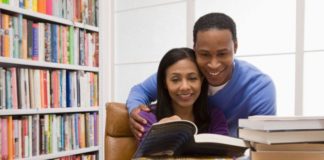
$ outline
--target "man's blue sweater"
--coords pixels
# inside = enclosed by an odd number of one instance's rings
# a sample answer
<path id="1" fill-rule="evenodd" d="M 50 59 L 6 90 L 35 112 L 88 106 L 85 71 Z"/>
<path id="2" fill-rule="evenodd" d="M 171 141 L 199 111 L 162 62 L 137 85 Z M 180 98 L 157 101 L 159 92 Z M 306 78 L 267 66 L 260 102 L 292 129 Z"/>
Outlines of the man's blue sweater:
<path id="1" fill-rule="evenodd" d="M 276 100 L 275 87 L 273 82 L 269 76 L 263 73 L 254 66 L 244 61 L 235 59 L 234 61 L 235 65 L 233 73 L 231 78 L 225 86 L 219 91 L 213 95 L 209 96 L 209 106 L 216 106 L 224 112 L 229 127 L 229 131 L 230 135 L 236 137 L 238 128 L 238 118 L 246 118 L 253 115 L 272 115 L 276 114 Z M 133 87 L 131 90 L 126 103 L 128 108 L 129 112 L 141 104 L 145 104 L 148 105 L 152 102 L 156 100 L 157 94 L 157 83 L 156 74 L 154 74 L 143 82 Z"/>

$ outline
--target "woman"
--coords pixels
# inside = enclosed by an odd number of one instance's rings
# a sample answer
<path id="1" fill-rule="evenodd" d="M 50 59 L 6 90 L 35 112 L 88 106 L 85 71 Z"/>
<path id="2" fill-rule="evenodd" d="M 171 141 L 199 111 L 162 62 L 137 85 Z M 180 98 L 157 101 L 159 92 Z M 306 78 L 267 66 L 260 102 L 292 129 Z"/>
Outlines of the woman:
<path id="1" fill-rule="evenodd" d="M 207 107 L 207 97 L 208 83 L 199 70 L 196 64 L 194 50 L 187 48 L 175 48 L 167 52 L 162 59 L 159 65 L 157 76 L 157 89 L 158 93 L 157 98 L 157 104 L 151 106 L 151 112 L 140 112 L 140 115 L 147 120 L 147 124 L 144 127 L 144 137 L 148 130 L 154 123 L 184 119 L 194 122 L 198 128 L 198 133 L 212 133 L 228 135 L 228 131 L 225 118 L 222 112 L 215 107 Z"/>

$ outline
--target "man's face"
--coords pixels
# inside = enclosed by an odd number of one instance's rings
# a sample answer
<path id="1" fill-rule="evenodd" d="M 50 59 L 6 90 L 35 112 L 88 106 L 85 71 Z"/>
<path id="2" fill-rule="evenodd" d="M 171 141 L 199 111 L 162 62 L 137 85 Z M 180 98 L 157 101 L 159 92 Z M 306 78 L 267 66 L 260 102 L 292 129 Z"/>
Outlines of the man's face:
<path id="1" fill-rule="evenodd" d="M 224 29 L 221 30 L 217 29 L 210 29 L 205 31 L 199 31 L 197 34 L 197 38 L 196 43 L 194 49 L 196 53 L 197 62 L 200 69 L 208 81 L 211 86 L 219 86 L 227 82 L 231 77 L 233 70 L 233 62 L 235 51 L 236 53 L 237 45 L 233 40 L 230 30 Z"/>

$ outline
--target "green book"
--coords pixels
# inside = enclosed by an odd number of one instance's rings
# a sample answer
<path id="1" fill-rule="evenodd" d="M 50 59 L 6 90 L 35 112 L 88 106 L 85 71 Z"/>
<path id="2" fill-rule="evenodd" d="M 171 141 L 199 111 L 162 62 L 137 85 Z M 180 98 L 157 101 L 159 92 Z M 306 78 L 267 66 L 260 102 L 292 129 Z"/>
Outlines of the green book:
<path id="1" fill-rule="evenodd" d="M 72 26 L 69 27 L 68 40 L 68 63 L 70 64 L 74 64 L 74 27 Z"/>

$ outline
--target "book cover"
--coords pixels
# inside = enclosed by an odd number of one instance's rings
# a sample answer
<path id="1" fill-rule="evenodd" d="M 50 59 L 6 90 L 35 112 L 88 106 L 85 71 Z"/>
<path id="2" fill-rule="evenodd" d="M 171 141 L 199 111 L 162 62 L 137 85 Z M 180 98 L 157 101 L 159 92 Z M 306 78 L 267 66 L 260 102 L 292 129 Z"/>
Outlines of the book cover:
<path id="1" fill-rule="evenodd" d="M 244 152 L 249 146 L 244 140 L 232 137 L 222 135 L 214 134 L 197 134 L 197 128 L 195 124 L 189 121 L 183 120 L 179 120 L 181 121 L 176 121 L 161 123 L 154 124 L 145 137 L 135 153 L 133 158 L 144 157 L 174 156 L 213 156 L 237 157 L 242 156 Z"/>
<path id="2" fill-rule="evenodd" d="M 324 129 L 324 116 L 252 116 L 247 119 L 239 119 L 239 127 L 242 128 L 246 128 L 258 130 L 295 130 L 316 129 Z"/>
<path id="3" fill-rule="evenodd" d="M 324 159 L 324 152 L 322 151 L 264 151 L 256 152 L 252 151 L 251 154 L 251 159 L 254 160 L 295 160 L 317 160 Z"/>
<path id="4" fill-rule="evenodd" d="M 272 144 L 272 145 L 260 143 L 252 142 L 251 144 L 251 148 L 256 151 L 323 151 L 324 153 L 324 143 L 298 143 Z"/>
<path id="5" fill-rule="evenodd" d="M 285 131 L 269 131 L 253 130 L 244 128 L 244 129 L 240 128 L 239 131 L 239 137 L 246 140 L 254 142 L 264 143 L 267 144 L 288 143 L 312 142 L 317 142 L 324 141 L 324 130 L 305 130 Z"/>

